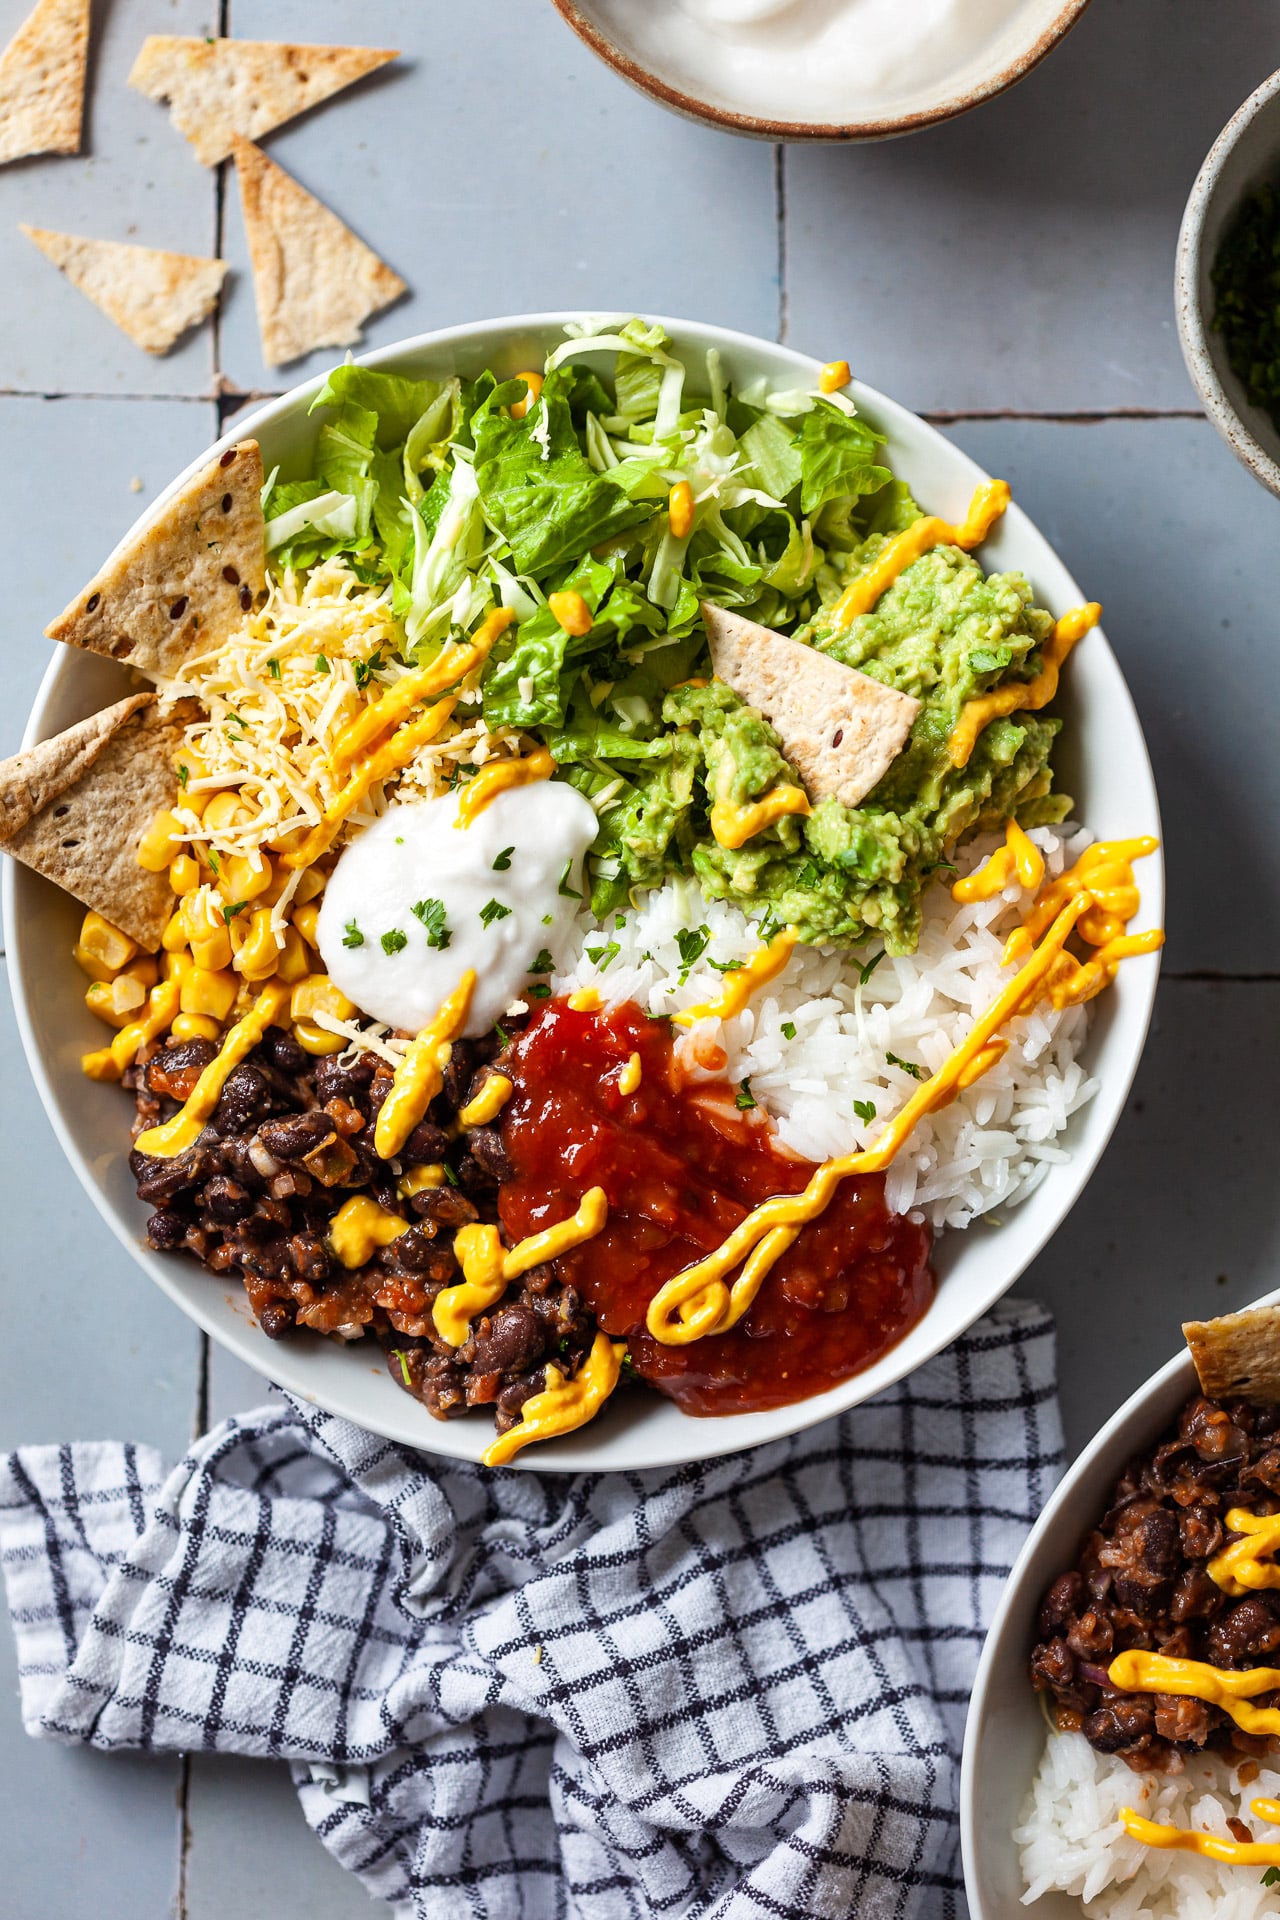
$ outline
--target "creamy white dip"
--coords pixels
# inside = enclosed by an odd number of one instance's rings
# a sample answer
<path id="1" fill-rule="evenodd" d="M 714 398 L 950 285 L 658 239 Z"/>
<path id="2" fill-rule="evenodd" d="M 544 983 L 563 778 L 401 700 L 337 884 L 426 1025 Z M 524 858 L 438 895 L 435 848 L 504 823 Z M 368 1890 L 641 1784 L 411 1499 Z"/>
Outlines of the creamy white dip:
<path id="1" fill-rule="evenodd" d="M 962 85 L 1004 31 L 1024 15 L 1034 18 L 1037 0 L 598 0 L 600 16 L 630 50 L 658 75 L 706 100 L 764 117 L 833 124 L 892 111 L 926 93 L 943 94 L 953 80 Z"/>
<path id="2" fill-rule="evenodd" d="M 567 889 L 582 890 L 581 862 L 599 827 L 591 803 L 562 781 L 546 781 L 498 793 L 468 827 L 458 827 L 458 793 L 416 805 L 394 805 L 346 848 L 328 882 L 316 934 L 329 977 L 366 1015 L 414 1033 L 430 1021 L 469 967 L 478 976 L 466 1035 L 484 1034 L 532 984 L 530 965 L 572 918 L 580 902 Z"/>

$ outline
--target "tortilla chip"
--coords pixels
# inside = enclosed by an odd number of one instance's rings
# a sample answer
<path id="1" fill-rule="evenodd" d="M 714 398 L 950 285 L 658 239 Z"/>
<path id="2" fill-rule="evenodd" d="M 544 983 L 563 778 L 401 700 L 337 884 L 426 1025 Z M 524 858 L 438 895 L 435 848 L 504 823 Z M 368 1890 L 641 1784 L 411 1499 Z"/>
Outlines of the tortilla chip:
<path id="1" fill-rule="evenodd" d="M 324 346 L 349 346 L 359 340 L 362 321 L 406 292 L 406 283 L 380 260 L 341 220 L 252 144 L 237 137 L 234 148 L 253 272 L 264 362 L 275 367 Z"/>
<path id="2" fill-rule="evenodd" d="M 186 660 L 224 643 L 265 591 L 265 546 L 261 495 L 263 472 L 258 442 L 248 440 L 214 458 L 149 520 L 129 534 L 83 591 L 45 631 L 48 637 L 126 662 L 151 677 L 178 677 Z"/>
<path id="3" fill-rule="evenodd" d="M 91 0 L 40 0 L 0 56 L 0 163 L 45 152 L 73 154 L 80 150 Z"/>
<path id="4" fill-rule="evenodd" d="M 173 803 L 177 784 L 173 760 L 187 724 L 199 713 L 195 702 L 185 702 L 162 719 L 151 694 L 126 700 L 48 742 L 0 764 L 0 809 L 3 813 L 3 849 L 104 916 L 148 951 L 155 951 L 175 904 L 166 873 L 148 873 L 136 861 L 138 842 L 157 811 Z"/>
<path id="5" fill-rule="evenodd" d="M 231 155 L 234 137 L 257 138 L 398 57 L 398 50 L 156 35 L 146 38 L 128 78 L 131 86 L 156 101 L 169 101 L 173 124 L 188 138 L 201 162 L 211 167 Z"/>
<path id="6" fill-rule="evenodd" d="M 785 756 L 799 774 L 812 801 L 833 796 L 847 807 L 856 806 L 884 775 L 908 739 L 921 702 L 848 667 L 813 648 L 705 602 L 702 609 L 716 675 L 765 716 L 779 736 Z"/>
<path id="7" fill-rule="evenodd" d="M 1218 1401 L 1238 1399 L 1257 1406 L 1280 1404 L 1280 1306 L 1270 1306 L 1224 1315 L 1205 1322 L 1184 1322 L 1183 1331 L 1205 1396 Z"/>
<path id="8" fill-rule="evenodd" d="M 21 230 L 83 294 L 138 345 L 154 355 L 165 354 L 185 331 L 207 318 L 215 303 L 227 268 L 224 262 L 157 249 L 60 233 L 21 224 Z"/>

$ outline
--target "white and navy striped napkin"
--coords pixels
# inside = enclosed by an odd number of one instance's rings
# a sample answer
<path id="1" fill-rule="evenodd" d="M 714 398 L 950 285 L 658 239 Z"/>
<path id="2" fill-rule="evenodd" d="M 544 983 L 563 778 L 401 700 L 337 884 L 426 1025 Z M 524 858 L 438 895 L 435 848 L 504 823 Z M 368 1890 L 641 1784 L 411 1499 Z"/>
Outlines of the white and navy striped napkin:
<path id="1" fill-rule="evenodd" d="M 955 1842 L 958 1757 L 964 1713 L 985 1628 L 1016 1552 L 1062 1465 L 1051 1321 L 1039 1307 L 1009 1301 L 899 1387 L 822 1427 L 752 1452 L 661 1473 L 562 1477 L 475 1468 L 405 1451 L 291 1399 L 221 1425 L 173 1467 L 146 1448 L 110 1443 L 20 1449 L 0 1467 L 0 1548 L 19 1653 L 23 1720 L 30 1734 L 114 1749 L 222 1751 L 290 1760 L 309 1823 L 370 1892 L 422 1920 L 889 1920 L 953 1920 L 964 1913 Z"/>

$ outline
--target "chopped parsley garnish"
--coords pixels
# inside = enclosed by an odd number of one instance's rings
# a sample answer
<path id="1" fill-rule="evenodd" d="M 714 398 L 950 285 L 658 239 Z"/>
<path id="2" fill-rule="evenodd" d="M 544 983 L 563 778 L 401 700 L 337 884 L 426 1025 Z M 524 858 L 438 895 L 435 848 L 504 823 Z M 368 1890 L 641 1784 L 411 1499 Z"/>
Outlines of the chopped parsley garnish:
<path id="1" fill-rule="evenodd" d="M 511 857 L 514 851 L 514 846 L 509 846 L 499 852 L 492 864 L 492 871 L 508 871 L 511 865 Z"/>
<path id="2" fill-rule="evenodd" d="M 380 648 L 366 661 L 354 661 L 353 666 L 356 690 L 363 690 L 375 673 L 384 665 Z"/>
<path id="3" fill-rule="evenodd" d="M 412 1383 L 405 1353 L 400 1349 L 391 1350 L 394 1356 L 399 1362 L 404 1384 L 407 1388 L 411 1387 Z"/>
<path id="4" fill-rule="evenodd" d="M 787 1040 L 791 1041 L 796 1038 L 796 1027 L 794 1023 L 790 1021 L 786 1021 L 781 1024 L 781 1031 L 783 1035 Z"/>
<path id="5" fill-rule="evenodd" d="M 1266 1887 L 1270 1887 L 1280 1883 L 1280 1867 L 1272 1866 L 1266 1869 L 1261 1877 L 1261 1884 Z"/>
<path id="6" fill-rule="evenodd" d="M 623 1376 L 630 1379 L 639 1378 L 635 1364 L 628 1350 L 622 1353 L 620 1361 L 620 1370 Z"/>
<path id="7" fill-rule="evenodd" d="M 249 905 L 249 901 L 240 901 L 223 906 L 222 915 L 225 924 L 229 925 L 231 920 L 236 916 L 246 911 Z"/>
<path id="8" fill-rule="evenodd" d="M 219 874 L 220 870 L 220 858 L 217 850 L 212 848 L 208 848 L 208 859 L 211 870 L 215 876 Z"/>
<path id="9" fill-rule="evenodd" d="M 580 892 L 567 884 L 573 867 L 573 862 L 571 858 L 566 863 L 558 884 L 557 893 L 563 897 L 567 897 L 580 900 L 582 896 Z"/>
<path id="10" fill-rule="evenodd" d="M 407 936 L 401 929 L 392 929 L 383 933 L 380 938 L 380 943 L 384 952 L 389 956 L 404 950 L 408 943 Z"/>
<path id="11" fill-rule="evenodd" d="M 365 937 L 358 927 L 355 920 L 351 919 L 346 924 L 343 936 L 343 946 L 348 949 L 355 949 L 363 946 Z"/>
<path id="12" fill-rule="evenodd" d="M 274 656 L 267 660 L 267 666 L 270 676 L 277 681 L 281 679 L 281 667 L 278 659 Z"/>
<path id="13" fill-rule="evenodd" d="M 705 950 L 711 938 L 709 929 L 704 925 L 695 929 L 681 928 L 674 934 L 682 965 L 678 983 L 683 985 L 690 971 Z"/>
<path id="14" fill-rule="evenodd" d="M 510 1036 L 500 1024 L 495 1022 L 493 1029 L 494 1033 L 503 1047 L 509 1044 Z"/>
<path id="15" fill-rule="evenodd" d="M 754 1109 L 758 1106 L 751 1089 L 749 1080 L 745 1080 L 739 1085 L 735 1098 L 735 1107 L 743 1111 Z"/>
<path id="16" fill-rule="evenodd" d="M 775 918 L 772 907 L 768 907 L 757 925 L 757 934 L 762 943 L 768 943 L 782 928 L 785 923 Z"/>
<path id="17" fill-rule="evenodd" d="M 584 948 L 587 957 L 599 971 L 605 971 L 620 952 L 620 946 L 618 942 L 614 941 L 602 946 Z"/>
<path id="18" fill-rule="evenodd" d="M 798 887 L 808 890 L 814 890 L 821 885 L 822 875 L 821 870 L 816 861 L 811 858 L 807 860 L 797 875 L 795 883 Z"/>
<path id="19" fill-rule="evenodd" d="M 457 1175 L 454 1169 L 446 1162 L 443 1167 L 444 1178 L 449 1185 L 456 1188 L 459 1184 Z M 500 1035 L 502 1031 L 499 1027 L 495 1029 Z M 503 1037 L 505 1041 L 505 1035 Z"/>
<path id="20" fill-rule="evenodd" d="M 554 970 L 554 961 L 548 950 L 543 948 L 538 954 L 527 970 L 531 973 L 546 973 Z"/>
<path id="21" fill-rule="evenodd" d="M 551 990 L 549 983 L 540 981 L 533 984 L 524 990 L 528 999 L 539 1000 L 550 998 Z"/>
<path id="22" fill-rule="evenodd" d="M 877 1110 L 874 1102 L 861 1100 L 854 1100 L 853 1109 L 857 1118 L 865 1124 L 875 1119 Z"/>
<path id="23" fill-rule="evenodd" d="M 331 670 L 329 661 L 323 653 L 316 655 L 314 663 L 314 670 L 319 674 L 324 675 L 328 675 Z"/>
<path id="24" fill-rule="evenodd" d="M 886 1052 L 886 1059 L 888 1063 L 899 1068 L 918 1081 L 924 1080 L 926 1076 L 923 1068 L 918 1064 L 902 1059 L 891 1052 Z"/>
<path id="25" fill-rule="evenodd" d="M 707 964 L 715 970 L 723 974 L 742 969 L 744 964 L 741 960 L 733 959 L 723 962 L 717 960 L 708 955 Z"/>
<path id="26" fill-rule="evenodd" d="M 512 910 L 495 899 L 491 899 L 480 911 L 479 916 L 483 926 L 487 928 L 493 923 L 510 916 Z"/>
<path id="27" fill-rule="evenodd" d="M 186 763 L 180 763 L 177 769 L 180 788 L 185 791 L 187 787 L 190 774 L 190 769 Z"/>
<path id="28" fill-rule="evenodd" d="M 410 910 L 426 930 L 428 946 L 443 951 L 451 944 L 452 932 L 447 928 L 444 904 L 441 900 L 428 898 L 415 903 Z"/>
<path id="29" fill-rule="evenodd" d="M 858 970 L 860 983 L 865 985 L 870 979 L 876 968 L 885 957 L 885 950 L 882 950 Z"/>
<path id="30" fill-rule="evenodd" d="M 542 917 L 541 924 L 545 926 L 553 925 L 553 915 L 547 914 Z"/>

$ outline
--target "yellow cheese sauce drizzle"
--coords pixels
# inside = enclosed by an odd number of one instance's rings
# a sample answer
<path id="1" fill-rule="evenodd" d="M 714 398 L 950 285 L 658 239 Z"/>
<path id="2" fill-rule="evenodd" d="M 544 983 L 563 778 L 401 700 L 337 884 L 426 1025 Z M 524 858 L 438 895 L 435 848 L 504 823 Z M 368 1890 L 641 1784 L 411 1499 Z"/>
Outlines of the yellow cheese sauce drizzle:
<path id="1" fill-rule="evenodd" d="M 963 522 L 956 526 L 934 516 L 923 516 L 892 539 L 868 569 L 854 580 L 832 607 L 828 623 L 831 629 L 840 629 L 872 610 L 880 598 L 906 568 L 938 545 L 954 545 L 968 552 L 982 544 L 1010 503 L 1010 489 L 1004 481 L 994 480 L 982 483 L 975 492 Z"/>
<path id="2" fill-rule="evenodd" d="M 1132 1649 L 1115 1656 L 1108 1669 L 1110 1685 L 1122 1690 L 1150 1692 L 1198 1699 L 1221 1709 L 1247 1734 L 1280 1736 L 1280 1707 L 1255 1707 L 1249 1703 L 1255 1695 L 1280 1690 L 1280 1669 L 1261 1667 L 1240 1671 L 1222 1669 L 1206 1663 Z"/>
<path id="3" fill-rule="evenodd" d="M 292 870 L 313 864 L 328 849 L 347 817 L 377 783 L 404 769 L 422 747 L 437 737 L 457 705 L 456 695 L 442 699 L 396 731 L 386 743 L 359 761 L 342 789 L 326 809 L 323 817 L 296 848 L 281 855 L 281 864 Z"/>
<path id="4" fill-rule="evenodd" d="M 142 1132 L 135 1143 L 139 1152 L 158 1157 L 172 1157 L 190 1148 L 215 1111 L 224 1086 L 231 1072 L 261 1040 L 270 1025 L 281 1022 L 288 1009 L 292 989 L 284 982 L 267 985 L 248 1012 L 228 1032 L 217 1055 L 205 1067 L 181 1110 L 168 1121 Z"/>
<path id="5" fill-rule="evenodd" d="M 991 898 L 1002 892 L 1016 876 L 1022 889 L 1033 891 L 1039 888 L 1045 877 L 1045 864 L 1043 856 L 1016 821 L 1010 819 L 1006 826 L 1006 844 L 972 873 L 958 881 L 951 888 L 952 897 L 959 903 L 967 904 Z"/>
<path id="6" fill-rule="evenodd" d="M 550 778 L 554 772 L 556 763 L 547 747 L 540 747 L 527 756 L 496 761 L 482 769 L 463 787 L 460 797 L 456 827 L 467 828 L 499 793 Z"/>
<path id="7" fill-rule="evenodd" d="M 491 1224 L 464 1225 L 455 1235 L 454 1252 L 463 1272 L 462 1282 L 439 1293 L 433 1305 L 433 1318 L 438 1334 L 453 1347 L 461 1346 L 467 1338 L 471 1319 L 495 1304 L 511 1281 L 540 1263 L 550 1261 L 600 1232 L 607 1218 L 607 1200 L 602 1188 L 588 1189 L 574 1214 L 564 1221 L 524 1239 L 511 1249 L 503 1250 L 498 1228 Z"/>
<path id="8" fill-rule="evenodd" d="M 971 699 L 963 707 L 948 742 L 948 754 L 954 767 L 963 768 L 968 762 L 980 734 L 991 721 L 1014 712 L 1037 711 L 1051 702 L 1057 693 L 1061 668 L 1072 648 L 1096 625 L 1102 613 L 1099 603 L 1089 603 L 1062 616 L 1042 649 L 1042 666 L 1031 682 L 1008 683 Z"/>
<path id="9" fill-rule="evenodd" d="M 725 850 L 735 850 L 783 817 L 811 815 L 812 808 L 804 788 L 796 785 L 778 785 L 754 802 L 739 804 L 718 797 L 711 808 L 710 822 L 714 838 Z"/>
<path id="10" fill-rule="evenodd" d="M 1241 1596 L 1251 1591 L 1280 1588 L 1280 1568 L 1271 1558 L 1280 1546 L 1280 1514 L 1264 1516 L 1239 1508 L 1228 1511 L 1225 1522 L 1227 1531 L 1245 1536 L 1230 1544 L 1208 1561 L 1206 1570 L 1217 1585 L 1230 1595 Z"/>
<path id="11" fill-rule="evenodd" d="M 340 732 L 332 748 L 329 761 L 335 772 L 340 772 L 390 728 L 404 720 L 416 704 L 455 685 L 486 661 L 494 644 L 515 617 L 507 607 L 492 610 L 468 642 L 461 647 L 450 645 L 430 664 L 406 675 L 393 687 L 383 692 Z"/>
<path id="12" fill-rule="evenodd" d="M 1040 891 L 1024 923 L 1008 938 L 1001 961 L 1005 965 L 1020 964 L 1067 902 L 1084 894 L 1089 904 L 1077 923 L 1077 934 L 1097 950 L 1086 963 L 1065 952 L 1048 980 L 1048 997 L 1056 1008 L 1080 1004 L 1096 996 L 1112 982 L 1121 959 L 1157 951 L 1165 939 L 1159 928 L 1131 936 L 1125 929 L 1140 907 L 1140 893 L 1131 867 L 1134 860 L 1151 855 L 1159 844 L 1153 836 L 1093 843 L 1065 873 Z"/>
<path id="13" fill-rule="evenodd" d="M 83 1054 L 80 1067 L 86 1076 L 97 1081 L 117 1081 L 133 1062 L 142 1047 L 168 1030 L 179 1011 L 180 985 L 176 979 L 159 982 L 149 992 L 146 1012 L 138 1019 L 121 1028 L 108 1047 Z"/>
<path id="14" fill-rule="evenodd" d="M 388 1246 L 409 1228 L 411 1223 L 383 1208 L 369 1195 L 356 1195 L 345 1202 L 333 1218 L 328 1233 L 329 1247 L 344 1267 L 355 1269 L 366 1264 L 378 1248 Z"/>
<path id="15" fill-rule="evenodd" d="M 1119 1816 L 1129 1836 L 1153 1848 L 1189 1852 L 1227 1864 L 1254 1867 L 1280 1867 L 1280 1841 L 1245 1842 L 1150 1821 L 1131 1808 L 1123 1808 Z M 1259 1796 L 1250 1803 L 1254 1816 L 1271 1823 L 1280 1823 L 1280 1802 Z"/>
<path id="16" fill-rule="evenodd" d="M 449 1061 L 452 1042 L 460 1037 L 467 1023 L 476 981 L 475 971 L 468 968 L 453 993 L 444 1002 L 432 1021 L 416 1036 L 394 1076 L 391 1092 L 380 1108 L 375 1125 L 374 1143 L 377 1154 L 385 1160 L 397 1156 L 443 1085 L 443 1072 Z"/>
<path id="17" fill-rule="evenodd" d="M 977 1021 L 968 1037 L 929 1080 L 921 1084 L 870 1149 L 824 1162 L 800 1194 L 775 1196 L 754 1209 L 715 1252 L 666 1282 L 650 1303 L 645 1323 L 651 1335 L 665 1344 L 680 1345 L 729 1330 L 749 1308 L 773 1263 L 795 1240 L 801 1227 L 823 1212 L 841 1181 L 854 1174 L 886 1169 L 921 1117 L 945 1106 L 998 1062 L 1008 1047 L 997 1031 L 1011 1018 L 1034 1005 L 1063 952 L 1073 926 L 1090 905 L 1090 896 L 1083 892 L 1065 906 L 1033 954 Z M 742 1272 L 730 1288 L 726 1276 L 743 1261 Z"/>
<path id="18" fill-rule="evenodd" d="M 785 969 L 799 937 L 795 927 L 788 927 L 778 933 L 745 964 L 725 975 L 723 988 L 717 1000 L 693 1006 L 673 1016 L 674 1023 L 690 1026 L 707 1017 L 726 1020 L 741 1012 L 753 994 Z"/>
<path id="19" fill-rule="evenodd" d="M 478 1128 L 486 1125 L 496 1118 L 513 1091 L 513 1082 L 506 1076 L 500 1073 L 493 1073 L 485 1082 L 479 1094 L 458 1111 L 458 1121 L 462 1128 Z"/>
<path id="20" fill-rule="evenodd" d="M 521 1422 L 496 1439 L 482 1457 L 488 1467 L 504 1465 L 525 1445 L 571 1431 L 591 1421 L 617 1385 L 625 1348 L 598 1331 L 586 1360 L 574 1378 L 567 1381 L 556 1366 L 546 1366 L 544 1389 L 524 1402 Z"/>

